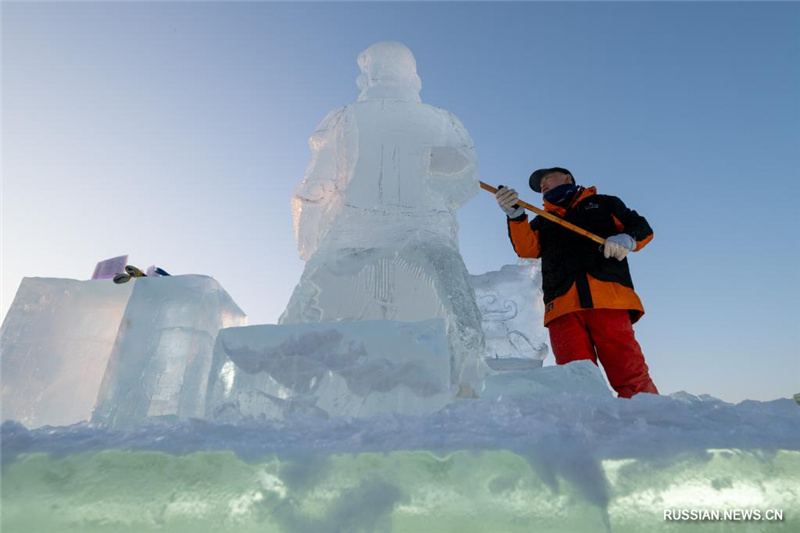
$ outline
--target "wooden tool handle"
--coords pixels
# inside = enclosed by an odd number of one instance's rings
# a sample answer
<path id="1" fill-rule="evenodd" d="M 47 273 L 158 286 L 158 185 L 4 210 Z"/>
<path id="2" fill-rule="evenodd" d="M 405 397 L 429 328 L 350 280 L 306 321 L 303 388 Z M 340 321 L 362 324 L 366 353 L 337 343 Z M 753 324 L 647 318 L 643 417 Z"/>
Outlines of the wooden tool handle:
<path id="1" fill-rule="evenodd" d="M 605 243 L 605 239 L 583 229 L 569 222 L 543 210 L 518 199 L 517 204 L 549 220 L 588 238 L 602 245 Z M 479 183 L 481 188 L 493 194 L 497 193 L 498 189 L 481 181 Z"/>

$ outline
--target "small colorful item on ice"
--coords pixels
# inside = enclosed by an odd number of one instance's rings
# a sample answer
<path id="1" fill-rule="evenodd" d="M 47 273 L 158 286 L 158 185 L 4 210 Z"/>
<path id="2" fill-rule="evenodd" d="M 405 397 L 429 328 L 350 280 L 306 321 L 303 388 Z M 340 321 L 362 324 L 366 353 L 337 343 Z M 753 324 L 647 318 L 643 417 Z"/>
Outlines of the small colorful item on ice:
<path id="1" fill-rule="evenodd" d="M 132 265 L 128 265 L 125 267 L 125 271 L 131 278 L 138 277 L 146 277 L 146 274 L 141 270 L 139 268 Z"/>
<path id="2" fill-rule="evenodd" d="M 154 276 L 169 276 L 170 274 L 166 272 L 166 271 L 155 265 L 151 265 L 147 268 L 146 275 L 147 277 Z"/>
<path id="3" fill-rule="evenodd" d="M 128 265 L 124 267 L 125 272 L 116 274 L 113 278 L 114 283 L 119 284 L 127 283 L 131 278 L 146 277 L 154 277 L 169 276 L 171 275 L 159 267 L 152 265 L 148 268 L 147 273 L 144 272 L 139 268 L 132 265 Z"/>
<path id="4" fill-rule="evenodd" d="M 126 273 L 117 273 L 113 278 L 114 283 L 117 284 L 121 284 L 126 283 L 130 280 L 130 276 Z"/>

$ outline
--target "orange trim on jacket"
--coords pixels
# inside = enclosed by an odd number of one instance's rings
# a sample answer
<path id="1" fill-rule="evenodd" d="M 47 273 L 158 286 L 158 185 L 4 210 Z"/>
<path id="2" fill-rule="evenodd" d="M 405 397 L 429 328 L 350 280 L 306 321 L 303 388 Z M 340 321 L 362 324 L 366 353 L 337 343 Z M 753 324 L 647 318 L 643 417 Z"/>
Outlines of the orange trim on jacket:
<path id="1" fill-rule="evenodd" d="M 632 324 L 636 322 L 644 315 L 644 309 L 640 299 L 633 289 L 611 282 L 600 281 L 587 274 L 590 289 L 595 309 L 618 309 L 630 311 Z M 585 309 L 580 305 L 577 288 L 577 284 L 573 284 L 567 293 L 546 304 L 545 308 L 544 325 L 559 317 L 572 312 Z"/>
<path id="2" fill-rule="evenodd" d="M 632 251 L 639 251 L 653 239 L 654 235 L 652 233 L 644 239 L 639 241 L 636 241 L 636 248 Z"/>

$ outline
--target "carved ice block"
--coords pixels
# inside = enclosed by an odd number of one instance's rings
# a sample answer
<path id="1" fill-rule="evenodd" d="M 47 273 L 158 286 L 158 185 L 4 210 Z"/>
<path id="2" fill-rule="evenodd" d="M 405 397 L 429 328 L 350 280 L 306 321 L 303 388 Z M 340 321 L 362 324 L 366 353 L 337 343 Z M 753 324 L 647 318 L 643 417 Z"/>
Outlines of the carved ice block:
<path id="1" fill-rule="evenodd" d="M 450 401 L 449 373 L 450 369 L 444 319 L 432 319 L 418 322 L 375 321 L 318 323 L 287 325 L 263 325 L 221 330 L 217 340 L 208 393 L 207 418 L 215 420 L 234 420 L 248 417 L 278 419 L 294 414 L 326 418 L 337 415 L 343 416 L 366 417 L 382 413 L 425 413 L 438 410 Z"/>

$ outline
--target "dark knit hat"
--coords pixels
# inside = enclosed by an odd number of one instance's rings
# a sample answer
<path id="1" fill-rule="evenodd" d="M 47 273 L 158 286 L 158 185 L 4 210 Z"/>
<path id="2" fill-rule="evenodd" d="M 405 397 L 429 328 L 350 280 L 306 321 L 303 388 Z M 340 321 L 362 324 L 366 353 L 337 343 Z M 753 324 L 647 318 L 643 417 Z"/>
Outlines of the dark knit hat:
<path id="1" fill-rule="evenodd" d="M 537 170 L 532 173 L 529 179 L 529 185 L 531 189 L 538 193 L 541 193 L 540 182 L 543 177 L 553 172 L 559 172 L 571 176 L 574 184 L 575 182 L 575 178 L 569 170 L 559 167 L 553 167 L 551 168 L 546 168 Z"/>

